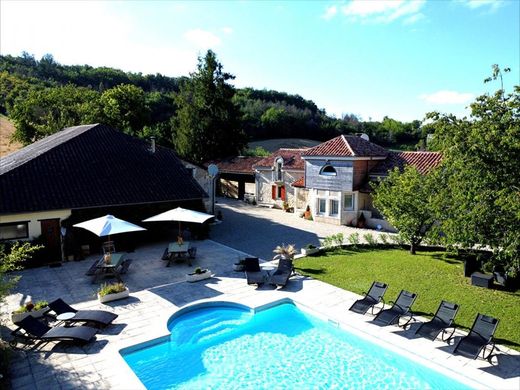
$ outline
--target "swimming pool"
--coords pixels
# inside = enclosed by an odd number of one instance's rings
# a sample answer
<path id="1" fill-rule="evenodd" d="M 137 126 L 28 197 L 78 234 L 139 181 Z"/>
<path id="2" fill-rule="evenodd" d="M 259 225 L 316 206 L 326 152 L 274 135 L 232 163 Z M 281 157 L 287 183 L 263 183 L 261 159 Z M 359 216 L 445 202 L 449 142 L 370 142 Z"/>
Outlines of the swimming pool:
<path id="1" fill-rule="evenodd" d="M 286 302 L 255 312 L 244 306 L 224 303 L 191 307 L 173 316 L 167 324 L 172 335 L 121 350 L 121 355 L 147 389 L 256 388 L 285 388 L 414 389 L 470 389 L 466 385 L 425 366 L 343 330 L 334 325 L 303 312 L 291 303 Z"/>

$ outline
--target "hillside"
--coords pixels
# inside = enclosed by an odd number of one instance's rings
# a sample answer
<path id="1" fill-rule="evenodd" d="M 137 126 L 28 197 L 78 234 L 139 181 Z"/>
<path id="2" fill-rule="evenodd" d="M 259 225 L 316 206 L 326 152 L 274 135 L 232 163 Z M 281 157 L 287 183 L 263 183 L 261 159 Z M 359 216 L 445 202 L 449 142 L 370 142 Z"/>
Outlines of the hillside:
<path id="1" fill-rule="evenodd" d="M 10 138 L 13 133 L 15 129 L 14 125 L 10 122 L 8 118 L 3 115 L 0 115 L 0 156 L 3 157 L 9 154 L 22 148 L 24 146 L 17 142 L 11 143 Z"/>

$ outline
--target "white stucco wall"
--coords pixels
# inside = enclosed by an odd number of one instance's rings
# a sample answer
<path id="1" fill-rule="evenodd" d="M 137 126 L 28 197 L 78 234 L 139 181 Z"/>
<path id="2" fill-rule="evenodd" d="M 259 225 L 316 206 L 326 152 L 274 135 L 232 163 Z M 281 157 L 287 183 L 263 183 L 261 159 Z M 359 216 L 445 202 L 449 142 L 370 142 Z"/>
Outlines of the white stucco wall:
<path id="1" fill-rule="evenodd" d="M 71 216 L 71 209 L 65 209 L 63 210 L 57 210 L 33 213 L 25 213 L 4 215 L 0 216 L 0 223 L 24 222 L 29 221 L 28 226 L 29 231 L 29 235 L 28 240 L 31 240 L 41 235 L 41 225 L 40 220 L 49 219 L 54 219 L 59 218 L 61 221 Z"/>

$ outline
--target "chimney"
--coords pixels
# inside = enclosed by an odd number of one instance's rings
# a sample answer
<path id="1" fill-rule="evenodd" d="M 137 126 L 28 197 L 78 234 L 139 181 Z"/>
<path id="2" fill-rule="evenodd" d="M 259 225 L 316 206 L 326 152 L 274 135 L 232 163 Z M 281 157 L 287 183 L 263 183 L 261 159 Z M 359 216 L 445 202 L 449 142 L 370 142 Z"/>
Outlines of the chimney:
<path id="1" fill-rule="evenodd" d="M 153 155 L 154 154 L 156 150 L 155 142 L 155 138 L 153 135 L 150 139 L 151 144 L 150 145 L 150 151 Z"/>

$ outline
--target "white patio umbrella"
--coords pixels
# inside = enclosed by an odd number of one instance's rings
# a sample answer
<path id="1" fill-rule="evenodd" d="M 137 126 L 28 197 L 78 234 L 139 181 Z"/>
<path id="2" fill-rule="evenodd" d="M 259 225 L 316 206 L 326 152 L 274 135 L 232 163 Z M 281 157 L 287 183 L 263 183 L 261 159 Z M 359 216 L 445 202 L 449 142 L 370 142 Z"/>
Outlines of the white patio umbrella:
<path id="1" fill-rule="evenodd" d="M 85 229 L 90 231 L 100 237 L 105 236 L 109 236 L 115 234 L 139 231 L 144 231 L 146 229 L 134 224 L 115 217 L 111 215 L 105 215 L 105 216 L 85 221 L 72 226 Z"/>
<path id="2" fill-rule="evenodd" d="M 205 213 L 179 207 L 175 208 L 143 220 L 143 222 L 175 221 L 179 221 L 179 236 L 181 233 L 181 222 L 203 223 L 214 216 L 210 214 Z"/>

